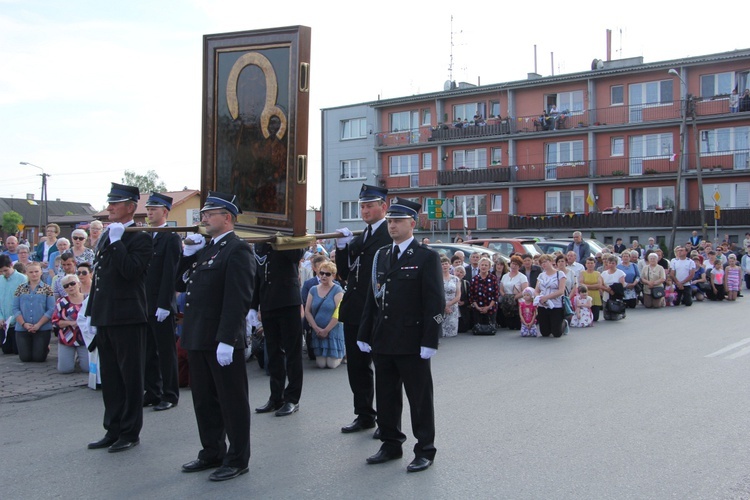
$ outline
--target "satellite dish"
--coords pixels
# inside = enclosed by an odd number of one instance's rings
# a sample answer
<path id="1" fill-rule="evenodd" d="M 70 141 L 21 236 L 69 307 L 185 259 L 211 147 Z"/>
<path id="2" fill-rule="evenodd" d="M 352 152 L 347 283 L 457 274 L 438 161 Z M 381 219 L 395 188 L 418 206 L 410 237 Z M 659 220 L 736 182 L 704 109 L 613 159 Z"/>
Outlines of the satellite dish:
<path id="1" fill-rule="evenodd" d="M 452 86 L 452 84 L 451 80 L 446 80 L 444 83 L 444 91 L 448 91 L 451 90 Z"/>
<path id="2" fill-rule="evenodd" d="M 599 70 L 603 68 L 604 66 L 602 59 L 598 59 L 594 58 L 591 64 L 591 70 Z"/>

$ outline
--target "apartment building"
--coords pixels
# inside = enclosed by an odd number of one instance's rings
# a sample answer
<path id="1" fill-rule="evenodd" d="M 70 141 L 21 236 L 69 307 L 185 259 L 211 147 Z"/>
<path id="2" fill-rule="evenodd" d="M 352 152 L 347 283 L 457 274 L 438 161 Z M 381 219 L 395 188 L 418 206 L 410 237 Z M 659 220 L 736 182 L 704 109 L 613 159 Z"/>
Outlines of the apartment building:
<path id="1" fill-rule="evenodd" d="M 573 229 L 586 230 L 605 242 L 617 236 L 626 238 L 667 235 L 676 219 L 679 242 L 704 222 L 709 238 L 713 237 L 715 199 L 720 207 L 719 232 L 742 240 L 750 222 L 750 98 L 741 98 L 750 85 L 750 49 L 645 64 L 641 58 L 593 62 L 589 71 L 545 77 L 531 73 L 526 80 L 479 86 L 447 83 L 441 92 L 378 101 L 324 111 L 323 160 L 326 189 L 333 192 L 324 194 L 324 227 L 327 231 L 356 218 L 351 204 L 363 180 L 387 186 L 391 195 L 419 200 L 424 208 L 417 229 L 455 234 L 470 230 L 475 235 L 569 235 Z M 454 219 L 430 220 L 427 211 L 429 198 L 450 199 L 455 207 Z M 345 177 L 347 161 L 365 157 L 368 171 L 356 179 Z M 346 135 L 347 120 L 360 115 L 368 124 L 358 140 Z M 738 107 L 730 107 L 732 92 L 737 92 Z M 701 217 L 701 194 L 705 208 Z"/>

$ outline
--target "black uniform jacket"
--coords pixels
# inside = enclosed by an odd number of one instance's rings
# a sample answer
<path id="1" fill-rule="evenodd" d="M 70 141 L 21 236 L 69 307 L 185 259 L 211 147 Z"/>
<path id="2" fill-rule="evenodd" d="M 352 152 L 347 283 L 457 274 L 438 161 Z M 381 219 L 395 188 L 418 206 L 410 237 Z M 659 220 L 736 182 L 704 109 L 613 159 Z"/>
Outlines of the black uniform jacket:
<path id="1" fill-rule="evenodd" d="M 303 249 L 283 250 L 273 250 L 269 243 L 256 243 L 254 247 L 256 261 L 258 265 L 255 281 L 255 285 L 251 308 L 263 312 L 293 306 L 299 306 L 301 302 L 299 277 L 298 270 L 300 261 L 303 255 Z"/>
<path id="2" fill-rule="evenodd" d="M 363 242 L 363 233 L 357 236 L 342 250 L 337 249 L 335 256 L 338 273 L 341 278 L 346 281 L 346 290 L 339 308 L 339 321 L 348 324 L 360 324 L 367 294 L 370 293 L 370 287 L 373 259 L 376 252 L 379 248 L 392 243 L 387 228 L 387 223 L 383 221 L 368 240 Z"/>
<path id="3" fill-rule="evenodd" d="M 146 281 L 148 312 L 149 317 L 153 317 L 158 307 L 170 311 L 173 316 L 177 311 L 175 291 L 175 282 L 181 251 L 181 243 L 179 234 L 163 232 L 157 234 L 153 239 L 153 253 Z"/>
<path id="4" fill-rule="evenodd" d="M 108 237 L 103 243 L 104 247 L 97 253 L 94 262 L 94 279 L 88 303 L 86 315 L 90 317 L 92 326 L 111 326 L 147 323 L 147 303 L 145 286 L 146 274 L 152 255 L 152 237 L 144 232 L 125 232 L 120 240 L 110 245 Z"/>
<path id="5" fill-rule="evenodd" d="M 184 282 L 186 298 L 181 344 L 187 350 L 214 350 L 219 342 L 244 349 L 246 336 L 246 319 L 250 306 L 254 283 L 255 263 L 250 245 L 231 232 L 214 245 L 205 247 L 193 256 L 181 258 L 178 273 L 178 284 Z"/>
<path id="6" fill-rule="evenodd" d="M 392 355 L 415 354 L 419 355 L 421 346 L 437 349 L 445 307 L 445 299 L 441 265 L 439 254 L 414 240 L 391 269 L 390 264 L 391 245 L 380 248 L 377 261 L 375 290 L 383 295 L 376 299 L 371 285 L 366 297 L 366 303 L 358 334 L 358 340 L 368 343 L 372 348 L 373 354 L 388 354 Z"/>

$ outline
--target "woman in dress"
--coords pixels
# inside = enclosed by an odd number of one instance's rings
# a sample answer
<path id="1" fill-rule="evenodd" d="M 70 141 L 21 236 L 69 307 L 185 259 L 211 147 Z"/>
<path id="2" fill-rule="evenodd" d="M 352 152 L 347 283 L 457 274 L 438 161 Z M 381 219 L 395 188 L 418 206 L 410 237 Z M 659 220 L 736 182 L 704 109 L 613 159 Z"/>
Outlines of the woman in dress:
<path id="1" fill-rule="evenodd" d="M 510 271 L 503 276 L 499 286 L 499 292 L 501 304 L 499 314 L 502 315 L 503 321 L 507 328 L 514 330 L 521 330 L 521 322 L 517 307 L 518 301 L 522 296 L 523 290 L 529 286 L 527 276 L 519 271 L 523 266 L 523 259 L 517 255 L 513 255 L 510 261 Z"/>
<path id="2" fill-rule="evenodd" d="M 85 243 L 87 236 L 86 232 L 82 229 L 76 229 L 71 233 L 71 238 L 73 242 L 72 250 L 77 264 L 84 262 L 92 264 L 95 256 L 94 251 L 85 247 Z"/>
<path id="3" fill-rule="evenodd" d="M 469 292 L 470 300 L 470 306 L 473 312 L 473 324 L 489 324 L 496 327 L 496 314 L 499 297 L 498 290 L 498 284 L 495 275 L 490 273 L 492 263 L 490 259 L 486 257 L 482 257 L 479 262 L 479 273 L 471 279 Z"/>
<path id="4" fill-rule="evenodd" d="M 24 362 L 43 362 L 47 358 L 52 329 L 51 319 L 54 311 L 55 303 L 52 288 L 41 281 L 42 275 L 41 263 L 32 262 L 27 266 L 26 273 L 28 282 L 19 286 L 16 290 L 13 305 L 13 313 L 16 318 L 15 335 L 20 360 Z"/>
<path id="5" fill-rule="evenodd" d="M 725 267 L 725 279 L 727 294 L 727 300 L 732 301 L 736 301 L 740 289 L 742 278 L 742 269 L 737 263 L 737 258 L 735 254 L 731 253 L 728 256 L 728 263 Z"/>
<path id="6" fill-rule="evenodd" d="M 648 255 L 648 264 L 643 269 L 641 274 L 644 287 L 643 291 L 644 299 L 644 306 L 647 308 L 660 308 L 665 306 L 665 301 L 663 297 L 657 299 L 652 297 L 652 288 L 660 286 L 664 286 L 666 279 L 666 273 L 664 269 L 659 263 L 659 259 L 657 253 L 653 252 Z"/>
<path id="7" fill-rule="evenodd" d="M 330 261 L 325 261 L 320 267 L 318 272 L 319 284 L 311 288 L 307 298 L 305 309 L 305 316 L 314 334 L 312 338 L 312 347 L 316 356 L 315 360 L 318 368 L 336 368 L 341 362 L 345 354 L 344 335 L 342 325 L 338 320 L 338 306 L 344 294 L 343 289 L 333 281 L 337 271 L 336 265 Z"/>
<path id="8" fill-rule="evenodd" d="M 73 373 L 75 366 L 76 354 L 78 358 L 80 369 L 86 374 L 89 370 L 89 361 L 88 350 L 84 341 L 82 333 L 77 323 L 78 315 L 85 297 L 81 291 L 80 280 L 76 275 L 66 275 L 61 280 L 62 286 L 67 293 L 66 297 L 61 297 L 57 300 L 54 313 L 52 317 L 52 323 L 57 329 L 58 341 L 58 363 L 57 368 L 60 373 Z"/>
<path id="9" fill-rule="evenodd" d="M 585 269 L 579 273 L 579 283 L 587 286 L 589 296 L 592 300 L 592 306 L 591 306 L 594 322 L 598 321 L 602 305 L 601 291 L 603 287 L 601 275 L 596 269 L 597 263 L 595 259 L 590 257 L 585 260 Z"/>
<path id="10" fill-rule="evenodd" d="M 466 273 L 465 268 L 459 265 L 453 268 L 454 276 L 458 279 L 461 286 L 461 293 L 458 305 L 459 315 L 458 332 L 465 332 L 471 329 L 471 312 L 469 306 L 469 282 L 465 279 Z"/>
<path id="11" fill-rule="evenodd" d="M 624 300 L 628 308 L 635 308 L 638 302 L 638 298 L 636 290 L 636 286 L 640 283 L 640 276 L 636 262 L 631 262 L 631 258 L 632 254 L 630 250 L 626 250 L 621 253 L 621 263 L 616 267 L 625 274 L 625 281 Z"/>
<path id="12" fill-rule="evenodd" d="M 553 256 L 544 254 L 539 257 L 539 261 L 543 270 L 538 277 L 535 291 L 538 301 L 538 319 L 539 331 L 543 337 L 547 337 L 551 334 L 555 337 L 560 337 L 566 327 L 564 317 L 564 310 L 562 302 L 562 297 L 566 289 L 566 276 L 555 267 L 553 261 Z"/>
<path id="13" fill-rule="evenodd" d="M 458 324 L 459 318 L 458 303 L 461 297 L 461 281 L 455 276 L 450 274 L 451 266 L 448 257 L 442 256 L 440 260 L 442 269 L 443 277 L 446 306 L 443 316 L 443 321 L 441 324 L 443 337 L 455 337 L 458 333 Z"/>

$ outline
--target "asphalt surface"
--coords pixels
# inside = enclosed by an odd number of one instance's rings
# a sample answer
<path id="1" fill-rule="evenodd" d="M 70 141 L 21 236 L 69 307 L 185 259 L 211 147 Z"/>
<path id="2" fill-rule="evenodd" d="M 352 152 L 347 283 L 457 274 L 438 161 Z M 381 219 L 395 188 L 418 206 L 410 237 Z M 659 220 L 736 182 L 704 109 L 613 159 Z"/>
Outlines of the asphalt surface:
<path id="1" fill-rule="evenodd" d="M 320 370 L 307 360 L 300 412 L 288 417 L 252 415 L 250 473 L 223 483 L 208 482 L 208 472 L 181 474 L 180 465 L 197 457 L 199 443 L 189 390 L 183 390 L 178 407 L 161 413 L 146 408 L 140 446 L 118 455 L 86 448 L 86 444 L 103 436 L 101 392 L 87 388 L 84 374 L 60 375 L 55 372 L 54 348 L 46 364 L 21 364 L 15 356 L 0 356 L 0 495 L 3 499 L 50 498 L 334 498 L 683 499 L 750 499 L 750 398 L 748 394 L 750 349 L 746 297 L 735 303 L 699 303 L 692 307 L 630 311 L 623 322 L 601 322 L 590 329 L 579 329 L 561 338 L 521 338 L 517 332 L 502 331 L 494 338 L 465 335 L 443 341 L 433 362 L 438 452 L 434 465 L 424 473 L 406 474 L 413 444 L 406 403 L 402 428 L 407 435 L 403 459 L 379 465 L 367 465 L 364 460 L 380 447 L 369 432 L 345 436 L 338 430 L 353 419 L 345 365 L 333 370 Z M 268 379 L 253 360 L 248 365 L 251 407 L 261 406 L 269 398 Z"/>

